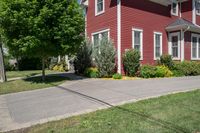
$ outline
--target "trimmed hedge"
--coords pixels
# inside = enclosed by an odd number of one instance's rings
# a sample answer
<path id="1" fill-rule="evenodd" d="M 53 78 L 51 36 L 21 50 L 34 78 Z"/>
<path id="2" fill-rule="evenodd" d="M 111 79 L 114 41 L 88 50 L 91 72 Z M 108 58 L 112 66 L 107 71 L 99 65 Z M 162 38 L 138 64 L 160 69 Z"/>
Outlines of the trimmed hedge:
<path id="1" fill-rule="evenodd" d="M 183 61 L 185 62 L 181 62 L 175 63 L 174 68 L 174 70 L 176 74 L 175 76 L 180 76 L 178 75 L 185 76 L 195 76 L 200 75 L 200 63 L 196 62 L 188 61 Z"/>
<path id="2" fill-rule="evenodd" d="M 163 77 L 169 77 L 173 76 L 173 74 L 169 69 L 168 67 L 164 66 L 157 66 L 145 65 L 141 67 L 140 72 L 140 76 L 144 78 L 148 78 Z"/>
<path id="3" fill-rule="evenodd" d="M 173 70 L 174 67 L 174 63 L 171 55 L 163 55 L 159 58 L 161 59 L 157 62 L 159 62 L 158 65 L 162 65 L 166 66 L 171 70 Z"/>
<path id="4" fill-rule="evenodd" d="M 139 51 L 132 49 L 127 51 L 126 51 L 123 57 L 123 62 L 125 73 L 127 76 L 135 76 L 138 70 L 139 70 L 140 64 L 140 55 Z"/>

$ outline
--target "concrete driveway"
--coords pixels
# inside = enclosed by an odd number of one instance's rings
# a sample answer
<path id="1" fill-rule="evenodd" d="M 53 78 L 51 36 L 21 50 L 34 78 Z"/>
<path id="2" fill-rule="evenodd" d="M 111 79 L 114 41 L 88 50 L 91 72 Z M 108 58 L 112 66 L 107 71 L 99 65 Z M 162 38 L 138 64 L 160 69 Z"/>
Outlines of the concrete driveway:
<path id="1" fill-rule="evenodd" d="M 100 109 L 122 104 L 152 97 L 155 97 L 168 94 L 177 92 L 188 91 L 200 88 L 200 77 L 198 76 L 196 77 L 170 78 L 162 79 L 133 80 L 107 80 L 85 79 L 78 79 L 73 81 L 69 81 L 57 87 L 53 87 L 45 89 L 18 93 L 5 95 L 0 96 L 0 131 L 6 131 L 26 127 L 40 123 L 42 123 L 53 120 L 57 120 L 71 116 L 93 111 Z"/>

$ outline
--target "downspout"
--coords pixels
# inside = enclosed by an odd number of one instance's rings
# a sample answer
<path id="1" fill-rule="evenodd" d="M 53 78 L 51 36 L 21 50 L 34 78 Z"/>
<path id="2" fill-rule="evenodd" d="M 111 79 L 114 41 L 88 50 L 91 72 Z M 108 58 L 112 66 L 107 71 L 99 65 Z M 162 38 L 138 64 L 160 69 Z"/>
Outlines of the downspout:
<path id="1" fill-rule="evenodd" d="M 192 20 L 193 24 L 196 24 L 196 13 L 195 0 L 192 0 Z"/>
<path id="2" fill-rule="evenodd" d="M 118 68 L 117 66 L 117 71 L 120 75 L 122 73 L 121 70 L 121 64 L 122 66 L 121 61 L 121 0 L 117 0 L 117 64 Z"/>
<path id="3" fill-rule="evenodd" d="M 179 17 L 182 18 L 182 1 L 180 0 L 180 6 Z"/>

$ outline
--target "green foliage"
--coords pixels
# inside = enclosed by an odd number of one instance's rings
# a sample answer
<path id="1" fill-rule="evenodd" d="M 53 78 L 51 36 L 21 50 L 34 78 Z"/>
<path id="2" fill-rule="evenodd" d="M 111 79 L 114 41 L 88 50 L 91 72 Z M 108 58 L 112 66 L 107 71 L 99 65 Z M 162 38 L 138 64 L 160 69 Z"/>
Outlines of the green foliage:
<path id="1" fill-rule="evenodd" d="M 107 39 L 104 39 L 100 41 L 100 46 L 98 46 L 94 48 L 94 52 L 95 64 L 98 69 L 99 72 L 99 76 L 102 77 L 112 77 L 113 73 L 114 75 L 116 65 L 115 62 L 115 57 L 116 53 L 112 41 L 111 41 Z"/>
<path id="2" fill-rule="evenodd" d="M 140 72 L 140 76 L 144 78 L 152 78 L 156 77 L 156 67 L 154 66 L 149 65 L 145 65 L 141 67 Z"/>
<path id="3" fill-rule="evenodd" d="M 84 75 L 90 78 L 97 78 L 98 77 L 98 73 L 99 73 L 97 68 L 91 67 L 89 68 L 88 68 L 84 71 Z"/>
<path id="4" fill-rule="evenodd" d="M 122 79 L 122 75 L 118 73 L 115 74 L 111 77 L 114 79 Z"/>
<path id="5" fill-rule="evenodd" d="M 174 65 L 172 58 L 172 56 L 170 55 L 163 55 L 160 57 L 160 61 L 158 65 L 164 65 L 167 66 L 171 71 L 173 69 Z"/>
<path id="6" fill-rule="evenodd" d="M 162 77 L 169 77 L 173 76 L 173 74 L 169 69 L 168 67 L 164 66 L 157 66 L 145 65 L 141 67 L 140 73 L 141 77 L 145 78 L 149 78 Z"/>
<path id="7" fill-rule="evenodd" d="M 123 57 L 123 62 L 124 68 L 126 75 L 131 76 L 135 76 L 136 72 L 137 72 L 140 66 L 140 53 L 137 51 L 132 49 L 127 51 L 126 51 Z"/>
<path id="8" fill-rule="evenodd" d="M 75 71 L 77 74 L 84 74 L 84 71 L 88 68 L 92 66 L 92 44 L 88 43 L 90 42 L 85 42 L 80 48 L 78 52 L 77 53 L 76 57 L 74 61 L 74 65 Z"/>
<path id="9" fill-rule="evenodd" d="M 64 61 L 60 61 L 62 62 L 57 63 L 53 68 L 54 71 L 58 71 L 63 72 L 68 71 L 68 66 L 67 65 Z"/>
<path id="10" fill-rule="evenodd" d="M 173 74 L 169 69 L 168 67 L 164 66 L 156 66 L 156 77 L 169 77 L 173 76 Z"/>
<path id="11" fill-rule="evenodd" d="M 176 73 L 178 74 L 184 76 L 182 75 L 187 76 L 193 76 L 200 75 L 200 63 L 196 62 L 186 61 L 183 62 L 175 63 L 174 71 L 178 72 Z"/>
<path id="12" fill-rule="evenodd" d="M 48 57 L 75 53 L 79 48 L 84 37 L 84 19 L 81 7 L 76 0 L 44 0 L 2 0 L 3 2 L 1 9 L 0 16 L 0 28 L 1 34 L 5 37 L 6 41 L 9 51 L 13 56 L 17 58 L 23 56 L 34 57 L 38 57 L 44 60 L 48 59 Z"/>

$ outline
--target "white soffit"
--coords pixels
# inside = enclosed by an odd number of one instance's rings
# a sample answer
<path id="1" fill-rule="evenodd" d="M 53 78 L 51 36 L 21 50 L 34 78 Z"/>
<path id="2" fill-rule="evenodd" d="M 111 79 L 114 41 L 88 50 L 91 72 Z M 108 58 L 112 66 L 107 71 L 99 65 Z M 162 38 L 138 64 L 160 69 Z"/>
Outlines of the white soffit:
<path id="1" fill-rule="evenodd" d="M 173 0 L 149 0 L 156 3 L 157 3 L 161 5 L 167 6 L 171 4 Z M 184 2 L 189 0 L 176 0 L 179 2 Z"/>

